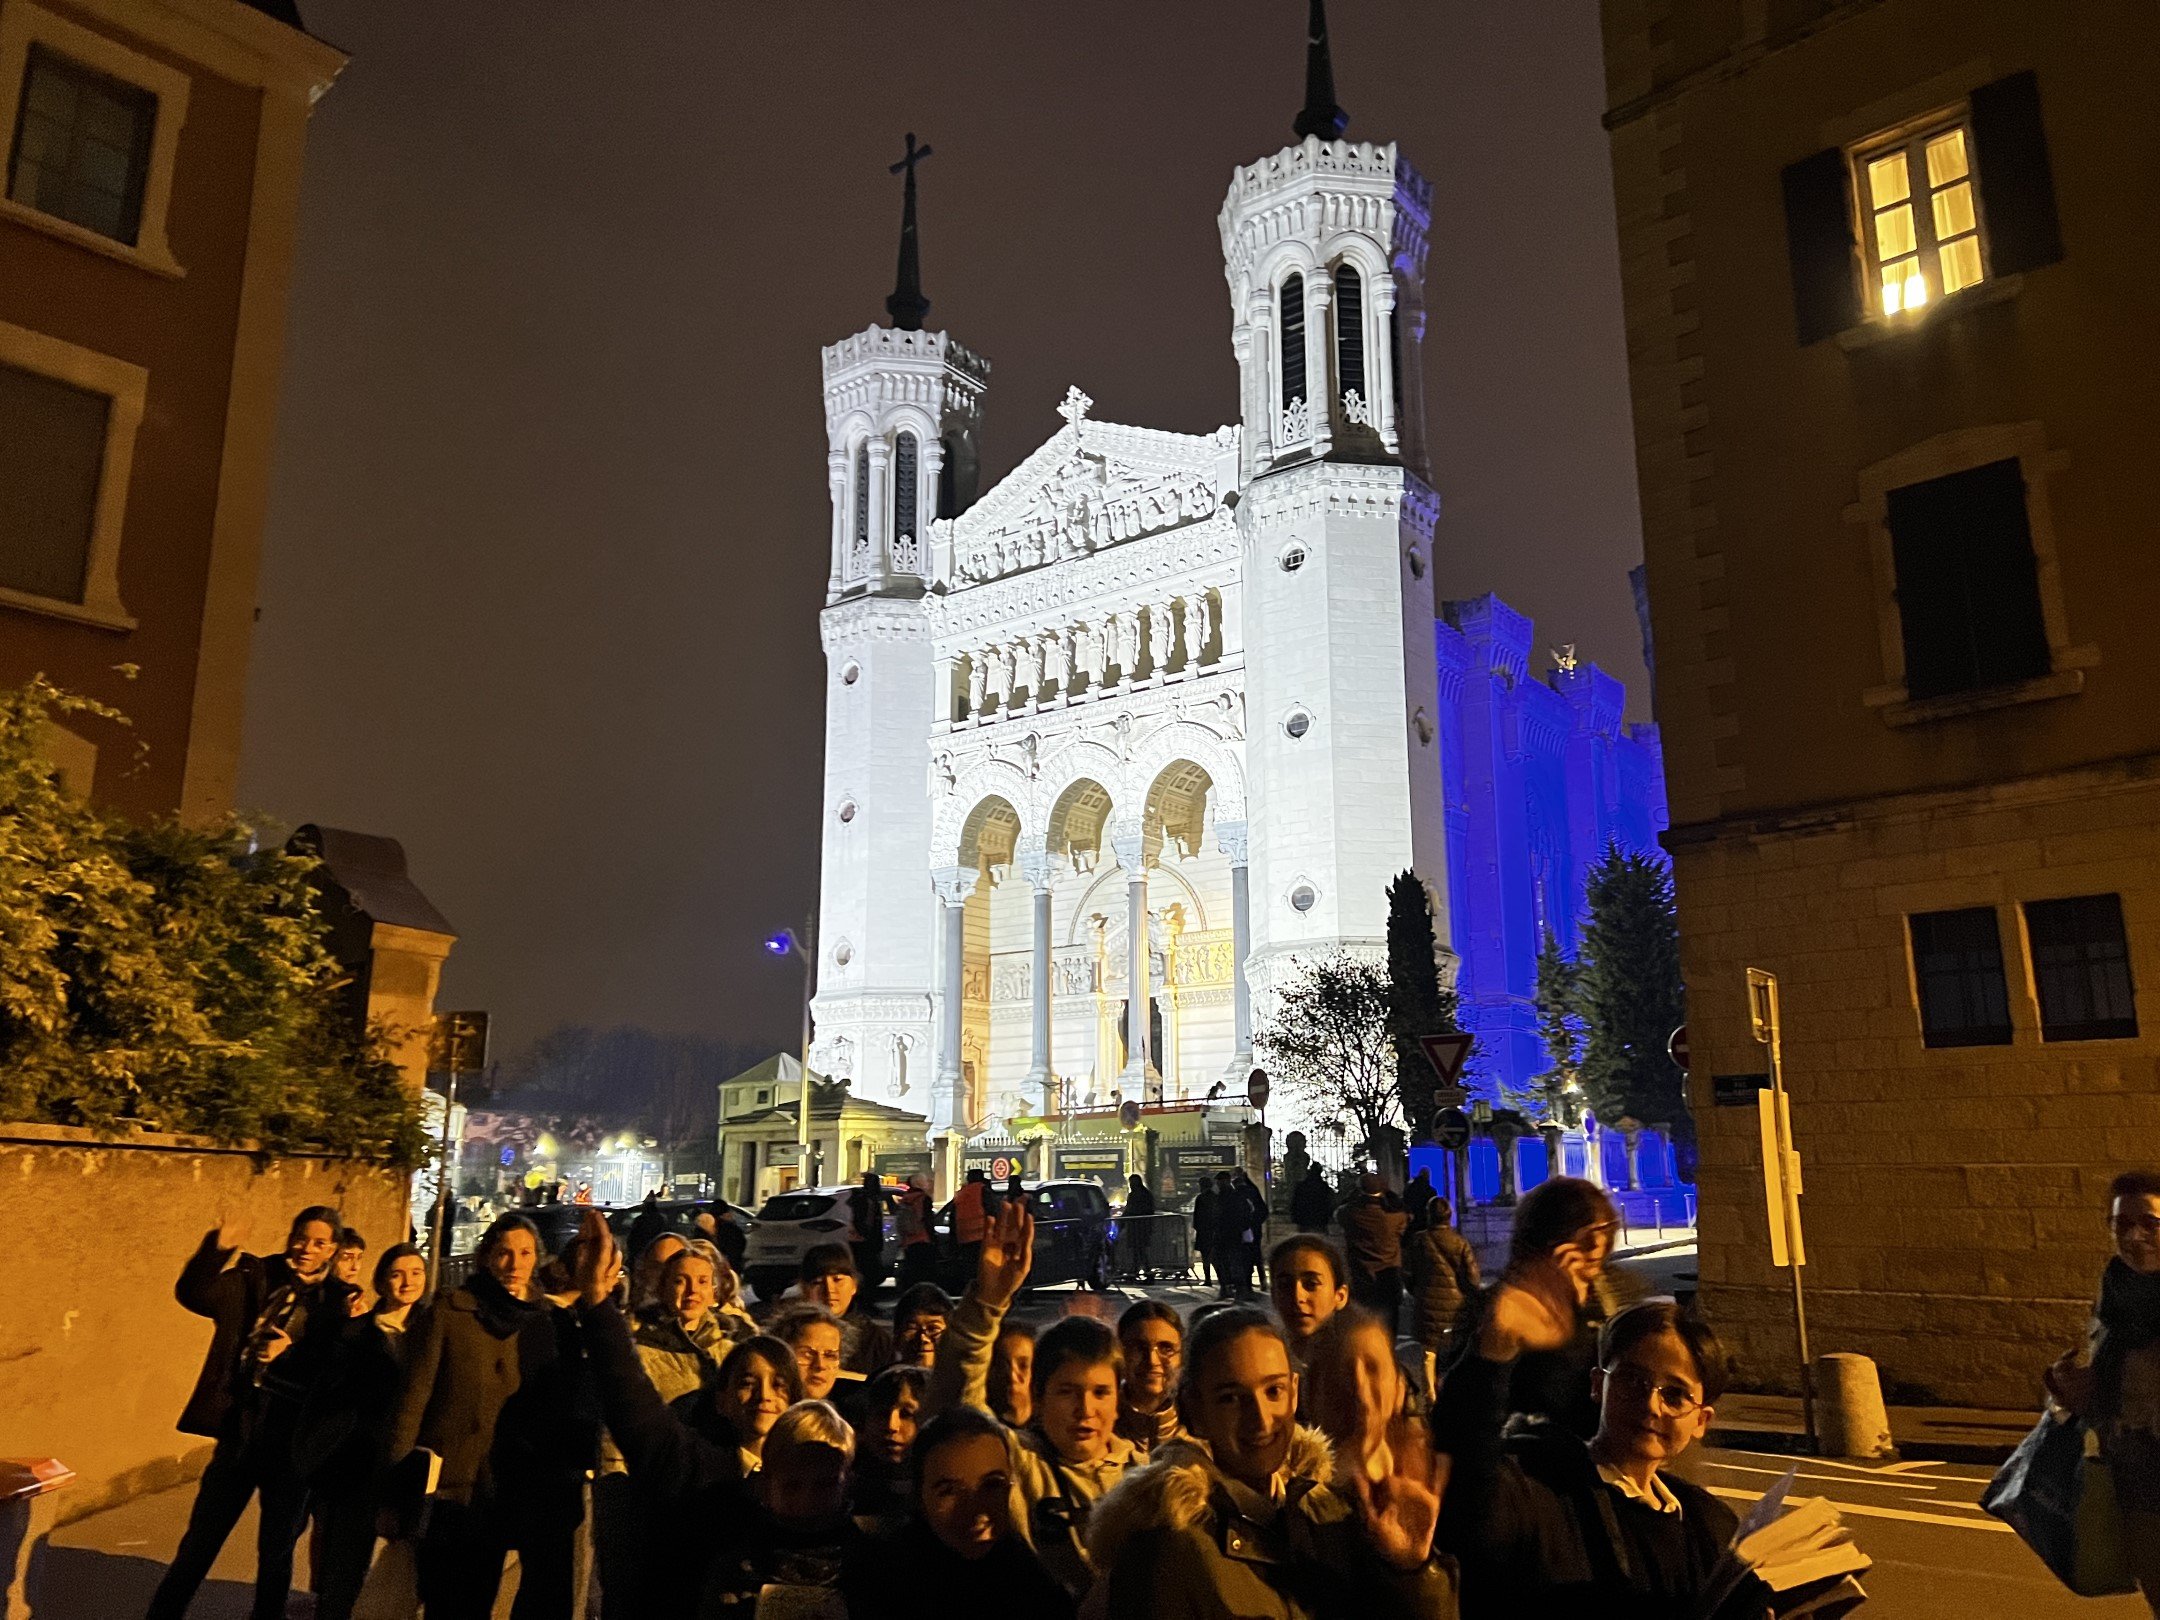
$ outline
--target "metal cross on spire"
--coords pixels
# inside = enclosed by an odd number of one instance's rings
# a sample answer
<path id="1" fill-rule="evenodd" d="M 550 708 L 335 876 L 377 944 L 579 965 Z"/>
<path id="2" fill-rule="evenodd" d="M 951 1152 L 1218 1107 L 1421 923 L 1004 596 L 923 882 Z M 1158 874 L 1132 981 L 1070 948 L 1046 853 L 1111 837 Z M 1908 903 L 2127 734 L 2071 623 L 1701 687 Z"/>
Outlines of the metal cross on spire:
<path id="1" fill-rule="evenodd" d="M 918 238 L 916 165 L 933 153 L 929 145 L 918 146 L 913 132 L 907 132 L 905 157 L 890 166 L 890 174 L 905 173 L 903 214 L 895 288 L 885 305 L 896 329 L 920 330 L 930 306 L 921 289 Z"/>
<path id="2" fill-rule="evenodd" d="M 1075 385 L 1070 387 L 1058 409 L 1058 414 L 1062 415 L 1077 437 L 1082 423 L 1094 401 Z"/>
<path id="3" fill-rule="evenodd" d="M 1324 0 L 1310 0 L 1305 104 L 1294 123 L 1294 133 L 1301 139 L 1315 135 L 1326 142 L 1339 138 L 1347 127 L 1348 113 L 1336 103 Z"/>

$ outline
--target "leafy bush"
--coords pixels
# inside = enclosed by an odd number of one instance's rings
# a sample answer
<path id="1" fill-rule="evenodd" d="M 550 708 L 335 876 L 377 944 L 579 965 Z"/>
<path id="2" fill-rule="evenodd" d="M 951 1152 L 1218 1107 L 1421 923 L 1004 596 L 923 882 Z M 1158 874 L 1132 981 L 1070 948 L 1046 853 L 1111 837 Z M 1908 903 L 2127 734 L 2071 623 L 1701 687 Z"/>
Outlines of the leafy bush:
<path id="1" fill-rule="evenodd" d="M 78 799 L 61 786 L 35 746 L 49 715 L 80 713 L 122 719 L 105 707 L 60 691 L 41 677 L 0 697 L 0 1119 L 85 1126 L 107 1136 L 133 1126 L 282 1151 L 305 1147 L 411 1165 L 425 1152 L 416 1103 L 375 1033 L 357 1031 L 340 995 L 346 975 L 330 953 L 311 883 L 314 859 L 255 847 L 251 829 L 236 820 L 197 828 L 170 819 L 142 825 Z"/>

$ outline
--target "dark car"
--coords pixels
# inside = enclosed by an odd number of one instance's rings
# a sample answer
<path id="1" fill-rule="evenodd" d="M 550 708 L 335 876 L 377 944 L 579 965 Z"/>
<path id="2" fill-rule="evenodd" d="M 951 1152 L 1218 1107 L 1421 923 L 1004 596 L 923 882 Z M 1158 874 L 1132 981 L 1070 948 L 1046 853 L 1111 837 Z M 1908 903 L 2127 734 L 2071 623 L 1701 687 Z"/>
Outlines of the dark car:
<path id="1" fill-rule="evenodd" d="M 1027 1288 L 1072 1282 L 1100 1292 L 1108 1287 L 1110 1236 L 1113 1213 L 1103 1188 L 1091 1180 L 1055 1180 L 1023 1185 L 1036 1216 L 1032 1263 Z M 939 1250 L 938 1282 L 957 1297 L 974 1280 L 952 1235 L 950 1201 L 932 1217 L 932 1231 Z M 1006 1195 L 1005 1183 L 992 1190 L 998 1199 Z"/>

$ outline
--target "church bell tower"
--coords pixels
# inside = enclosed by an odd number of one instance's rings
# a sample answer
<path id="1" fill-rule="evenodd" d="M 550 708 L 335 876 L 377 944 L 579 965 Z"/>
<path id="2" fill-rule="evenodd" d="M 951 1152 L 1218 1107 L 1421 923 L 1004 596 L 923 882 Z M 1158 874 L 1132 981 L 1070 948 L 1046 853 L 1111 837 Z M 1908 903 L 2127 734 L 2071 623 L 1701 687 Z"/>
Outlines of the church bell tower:
<path id="1" fill-rule="evenodd" d="M 830 572 L 820 629 L 828 666 L 825 786 L 812 1068 L 851 1082 L 855 1095 L 925 1111 L 932 1077 L 934 896 L 928 867 L 931 821 L 925 734 L 935 707 L 932 645 L 922 601 L 933 575 L 930 526 L 973 500 L 978 472 L 977 438 L 988 364 L 942 331 L 927 330 L 919 261 L 916 167 L 931 152 L 911 135 L 893 173 L 905 175 L 896 287 L 885 302 L 889 318 L 822 350 L 832 516 Z M 828 1177 L 851 1168 L 827 1161 Z"/>
<path id="2" fill-rule="evenodd" d="M 1342 948 L 1363 956 L 1385 951 L 1386 885 L 1405 867 L 1417 870 L 1436 898 L 1436 933 L 1449 938 L 1431 548 L 1438 503 L 1426 480 L 1419 359 L 1431 187 L 1392 144 L 1351 140 L 1336 96 L 1323 0 L 1310 0 L 1305 104 L 1292 125 L 1297 143 L 1235 172 L 1219 218 L 1241 381 L 1244 571 L 1247 617 L 1253 950 L 1247 970 L 1263 995 L 1291 961 Z"/>

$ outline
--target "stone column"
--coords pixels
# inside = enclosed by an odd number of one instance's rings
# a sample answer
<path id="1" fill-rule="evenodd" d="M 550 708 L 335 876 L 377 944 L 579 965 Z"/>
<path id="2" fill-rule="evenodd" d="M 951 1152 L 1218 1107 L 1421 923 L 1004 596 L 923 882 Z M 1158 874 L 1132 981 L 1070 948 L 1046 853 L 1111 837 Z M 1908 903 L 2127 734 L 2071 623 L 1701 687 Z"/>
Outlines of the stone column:
<path id="1" fill-rule="evenodd" d="M 1333 364 L 1332 279 L 1324 269 L 1316 269 L 1305 276 L 1307 391 L 1311 414 L 1311 452 L 1316 459 L 1325 457 L 1331 449 L 1333 425 L 1341 404 Z"/>
<path id="2" fill-rule="evenodd" d="M 1121 865 L 1128 875 L 1128 1014 L 1126 1034 L 1126 1062 L 1120 1078 L 1128 1098 L 1139 1100 L 1144 1096 L 1151 997 L 1149 965 L 1149 921 L 1147 897 L 1146 840 L 1142 828 L 1134 827 L 1108 835 Z"/>
<path id="3" fill-rule="evenodd" d="M 889 510 L 888 471 L 891 452 L 891 445 L 884 437 L 874 437 L 868 442 L 870 558 L 869 575 L 873 588 L 883 588 L 890 576 L 890 542 L 893 529 Z"/>
<path id="4" fill-rule="evenodd" d="M 1392 314 L 1397 299 L 1393 274 L 1376 278 L 1368 278 L 1366 294 L 1372 318 L 1366 335 L 1367 375 L 1371 398 L 1372 420 L 1385 448 L 1392 453 L 1398 452 L 1399 428 L 1394 416 L 1393 345 L 1391 341 Z"/>
<path id="5" fill-rule="evenodd" d="M 835 448 L 828 455 L 828 476 L 833 508 L 831 569 L 828 584 L 828 597 L 837 597 L 843 584 L 849 540 L 849 520 L 851 509 L 848 497 L 848 458 L 844 450 Z"/>
<path id="6" fill-rule="evenodd" d="M 974 890 L 979 874 L 972 870 L 949 868 L 933 873 L 933 886 L 941 904 L 942 988 L 937 1064 L 931 1099 L 932 1130 L 954 1129 L 961 1121 L 962 1037 L 964 1010 L 963 974 L 965 943 L 965 903 Z"/>
<path id="7" fill-rule="evenodd" d="M 1246 965 L 1252 946 L 1250 925 L 1248 824 L 1241 822 L 1216 824 L 1217 844 L 1231 861 L 1231 907 L 1233 936 L 1234 1080 L 1241 1086 L 1252 1065 L 1252 1026 L 1250 993 Z"/>
<path id="8" fill-rule="evenodd" d="M 1031 1020 L 1031 1059 L 1027 1082 L 1039 1095 L 1047 1092 L 1051 1070 L 1053 991 L 1052 964 L 1052 863 L 1041 838 L 1024 838 L 1016 853 L 1016 867 L 1030 884 L 1032 903 Z"/>

